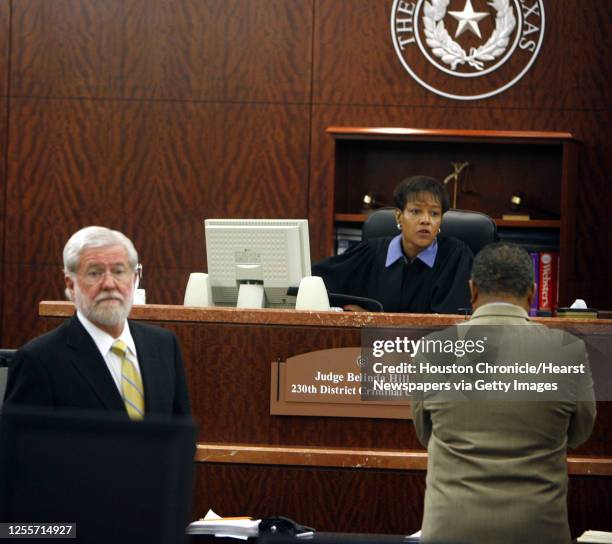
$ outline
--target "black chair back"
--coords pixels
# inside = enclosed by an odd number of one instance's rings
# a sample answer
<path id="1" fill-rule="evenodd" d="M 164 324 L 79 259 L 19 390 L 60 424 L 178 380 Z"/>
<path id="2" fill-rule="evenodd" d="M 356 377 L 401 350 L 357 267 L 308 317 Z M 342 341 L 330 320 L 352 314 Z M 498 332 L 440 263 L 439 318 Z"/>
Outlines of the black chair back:
<path id="1" fill-rule="evenodd" d="M 15 356 L 17 349 L 0 349 L 0 367 L 10 367 Z"/>
<path id="2" fill-rule="evenodd" d="M 443 215 L 441 226 L 441 232 L 443 236 L 456 238 L 466 243 L 475 255 L 486 245 L 498 240 L 496 224 L 490 216 L 480 212 L 456 209 L 450 209 Z M 380 237 L 389 237 L 399 234 L 394 213 L 395 208 L 390 207 L 377 210 L 371 213 L 363 226 L 362 233 L 363 240 Z"/>
<path id="3" fill-rule="evenodd" d="M 8 376 L 8 369 L 11 365 L 15 355 L 16 351 L 15 349 L 0 349 L 0 406 L 3 404 L 4 396 L 6 388 Z"/>

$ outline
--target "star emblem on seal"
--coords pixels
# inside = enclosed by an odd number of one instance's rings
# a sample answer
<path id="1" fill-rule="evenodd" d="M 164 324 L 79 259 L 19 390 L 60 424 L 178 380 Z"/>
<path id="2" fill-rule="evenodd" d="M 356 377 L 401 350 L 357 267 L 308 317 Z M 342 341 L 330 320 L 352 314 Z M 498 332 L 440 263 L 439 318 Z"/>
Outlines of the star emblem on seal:
<path id="1" fill-rule="evenodd" d="M 448 98 L 462 100 L 477 100 L 496 95 L 510 88 L 527 73 L 537 58 L 543 41 L 545 25 L 544 0 L 394 0 L 391 15 L 391 30 L 394 48 L 403 67 L 418 83 L 430 91 Z"/>
<path id="2" fill-rule="evenodd" d="M 449 11 L 449 14 L 456 19 L 459 23 L 455 34 L 455 38 L 459 37 L 465 30 L 470 30 L 476 34 L 481 39 L 481 33 L 478 24 L 478 22 L 489 15 L 487 12 L 474 12 L 472 5 L 470 0 L 467 0 L 463 11 Z"/>

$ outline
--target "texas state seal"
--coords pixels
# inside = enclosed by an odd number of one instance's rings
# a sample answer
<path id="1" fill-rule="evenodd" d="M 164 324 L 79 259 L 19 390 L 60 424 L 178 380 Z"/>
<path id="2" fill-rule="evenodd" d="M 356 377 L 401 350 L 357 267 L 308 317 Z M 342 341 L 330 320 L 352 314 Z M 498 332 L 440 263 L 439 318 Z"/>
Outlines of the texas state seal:
<path id="1" fill-rule="evenodd" d="M 418 83 L 430 91 L 444 97 L 460 100 L 477 100 L 493 96 L 510 88 L 528 72 L 537 58 L 544 37 L 545 19 L 543 0 L 394 0 L 391 15 L 391 30 L 394 47 L 404 68 Z"/>

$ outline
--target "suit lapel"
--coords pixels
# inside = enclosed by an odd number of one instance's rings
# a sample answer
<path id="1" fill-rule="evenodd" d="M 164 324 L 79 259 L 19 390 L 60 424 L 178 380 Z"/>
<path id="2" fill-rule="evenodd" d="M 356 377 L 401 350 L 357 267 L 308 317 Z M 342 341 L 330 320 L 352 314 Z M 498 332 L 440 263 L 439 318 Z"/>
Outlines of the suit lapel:
<path id="1" fill-rule="evenodd" d="M 138 362 L 142 376 L 145 398 L 145 413 L 157 412 L 159 408 L 158 404 L 162 397 L 161 393 L 164 388 L 163 377 L 158 370 L 161 368 L 160 361 L 160 354 L 147 335 L 143 328 L 137 323 L 129 321 L 129 324 L 131 333 L 136 346 Z"/>
<path id="2" fill-rule="evenodd" d="M 67 344 L 69 349 L 71 362 L 89 385 L 102 404 L 110 411 L 125 411 L 125 407 L 116 385 L 104 360 L 95 343 L 75 314 L 68 324 Z"/>

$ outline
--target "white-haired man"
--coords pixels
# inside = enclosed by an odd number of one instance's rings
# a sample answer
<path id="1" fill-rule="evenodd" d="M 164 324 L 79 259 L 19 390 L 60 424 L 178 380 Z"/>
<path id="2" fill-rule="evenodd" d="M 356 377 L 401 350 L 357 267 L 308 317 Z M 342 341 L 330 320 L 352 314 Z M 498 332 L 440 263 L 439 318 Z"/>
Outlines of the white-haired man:
<path id="1" fill-rule="evenodd" d="M 184 415 L 190 413 L 189 399 L 180 349 L 176 338 L 170 331 L 127 320 L 133 303 L 138 255 L 131 241 L 120 232 L 97 226 L 80 229 L 67 242 L 63 252 L 66 294 L 75 304 L 77 313 L 56 329 L 29 342 L 19 350 L 9 376 L 4 403 L 120 412 L 135 420 L 151 415 Z"/>

